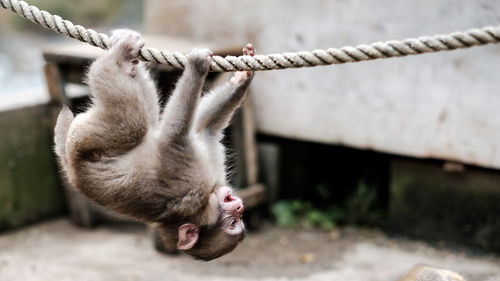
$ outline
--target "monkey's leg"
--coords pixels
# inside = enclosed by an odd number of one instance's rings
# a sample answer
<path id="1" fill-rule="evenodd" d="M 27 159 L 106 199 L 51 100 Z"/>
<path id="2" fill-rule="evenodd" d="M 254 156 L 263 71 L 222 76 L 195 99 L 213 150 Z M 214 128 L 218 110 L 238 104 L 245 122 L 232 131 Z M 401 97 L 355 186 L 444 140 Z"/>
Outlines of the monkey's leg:
<path id="1" fill-rule="evenodd" d="M 196 122 L 195 129 L 197 133 L 205 130 L 211 135 L 215 135 L 227 126 L 233 114 L 245 99 L 249 84 L 252 79 L 250 76 L 249 78 L 236 84 L 231 83 L 227 83 L 219 87 L 202 99 L 198 108 L 196 116 Z"/>
<path id="2" fill-rule="evenodd" d="M 153 117 L 148 112 L 154 98 L 154 93 L 147 93 L 154 87 L 148 79 L 145 69 L 137 66 L 137 56 L 144 43 L 139 34 L 129 30 L 117 30 L 111 38 L 112 47 L 91 65 L 88 75 L 88 81 L 93 97 L 93 105 L 87 112 L 76 117 L 74 127 L 70 133 L 70 138 L 74 144 L 75 151 L 79 157 L 94 159 L 102 155 L 112 156 L 126 152 L 139 144 L 142 140 L 152 122 Z"/>
<path id="3" fill-rule="evenodd" d="M 253 77 L 253 72 L 247 71 L 242 71 L 240 72 L 236 72 L 229 82 L 217 88 L 209 94 L 202 98 L 202 99 L 196 113 L 196 121 L 195 130 L 198 132 L 205 130 L 211 135 L 215 135 L 227 126 L 233 114 L 245 99 L 248 87 Z M 248 44 L 243 50 L 243 54 L 253 56 L 255 53 L 252 44 Z"/>
<path id="4" fill-rule="evenodd" d="M 211 52 L 206 49 L 195 49 L 187 57 L 187 64 L 183 73 L 177 84 L 175 89 L 166 106 L 163 114 L 161 122 L 162 140 L 166 140 L 176 136 L 183 135 L 188 133 L 192 125 L 193 116 L 199 99 L 201 94 L 201 90 L 209 69 L 209 59 Z"/>

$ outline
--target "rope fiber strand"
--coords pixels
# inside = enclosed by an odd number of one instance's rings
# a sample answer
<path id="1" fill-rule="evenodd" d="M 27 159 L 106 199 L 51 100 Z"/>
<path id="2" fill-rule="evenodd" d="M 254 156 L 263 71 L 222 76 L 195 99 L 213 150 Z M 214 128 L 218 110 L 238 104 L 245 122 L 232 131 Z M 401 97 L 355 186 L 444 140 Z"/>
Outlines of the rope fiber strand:
<path id="1" fill-rule="evenodd" d="M 216 72 L 224 72 L 250 70 L 260 71 L 264 70 L 309 67 L 379 59 L 458 49 L 500 42 L 500 26 L 490 26 L 479 29 L 471 29 L 464 32 L 456 32 L 445 35 L 425 36 L 414 39 L 409 39 L 398 41 L 375 42 L 369 45 L 359 45 L 355 47 L 330 48 L 325 50 L 319 49 L 311 51 L 289 52 L 281 54 L 275 54 L 248 56 L 212 56 L 211 71 Z M 70 21 L 63 19 L 59 16 L 55 15 L 19 0 L 0 0 L 1 7 L 7 9 L 44 27 L 64 35 L 101 48 L 106 49 L 110 46 L 110 41 L 107 35 L 79 25 L 75 25 Z M 140 53 L 143 60 L 163 64 L 182 69 L 186 61 L 186 56 L 182 53 L 152 48 L 142 48 Z"/>

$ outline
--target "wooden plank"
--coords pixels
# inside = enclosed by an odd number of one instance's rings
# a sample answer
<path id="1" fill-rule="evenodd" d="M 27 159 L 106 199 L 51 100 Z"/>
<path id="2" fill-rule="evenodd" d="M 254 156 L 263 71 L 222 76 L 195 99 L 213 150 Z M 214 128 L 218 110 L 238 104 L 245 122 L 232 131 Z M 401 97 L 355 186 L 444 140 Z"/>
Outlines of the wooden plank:
<path id="1" fill-rule="evenodd" d="M 44 67 L 44 73 L 51 102 L 62 104 L 69 104 L 64 90 L 64 82 L 57 64 L 53 62 L 47 62 Z"/>
<path id="2" fill-rule="evenodd" d="M 243 149 L 245 165 L 246 175 L 246 185 L 252 185 L 257 183 L 258 170 L 257 153 L 257 147 L 255 137 L 255 123 L 253 115 L 253 111 L 251 105 L 251 95 L 248 95 L 247 100 L 243 103 L 241 111 L 242 111 L 242 127 Z"/>
<path id="3" fill-rule="evenodd" d="M 235 192 L 243 201 L 246 209 L 247 208 L 252 208 L 257 206 L 262 203 L 266 200 L 266 197 L 264 185 L 260 184 L 255 184 L 251 186 L 250 186 L 240 189 L 235 190 Z"/>

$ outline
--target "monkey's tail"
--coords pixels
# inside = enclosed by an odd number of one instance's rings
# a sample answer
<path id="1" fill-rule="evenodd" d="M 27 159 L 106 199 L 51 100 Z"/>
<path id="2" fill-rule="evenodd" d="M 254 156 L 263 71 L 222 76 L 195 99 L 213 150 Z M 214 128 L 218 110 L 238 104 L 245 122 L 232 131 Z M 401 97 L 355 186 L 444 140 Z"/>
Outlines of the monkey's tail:
<path id="1" fill-rule="evenodd" d="M 64 106 L 58 116 L 55 128 L 54 137 L 55 146 L 54 148 L 55 152 L 59 159 L 60 163 L 63 168 L 66 167 L 66 141 L 68 134 L 69 129 L 72 122 L 74 118 L 73 114 L 67 106 Z"/>

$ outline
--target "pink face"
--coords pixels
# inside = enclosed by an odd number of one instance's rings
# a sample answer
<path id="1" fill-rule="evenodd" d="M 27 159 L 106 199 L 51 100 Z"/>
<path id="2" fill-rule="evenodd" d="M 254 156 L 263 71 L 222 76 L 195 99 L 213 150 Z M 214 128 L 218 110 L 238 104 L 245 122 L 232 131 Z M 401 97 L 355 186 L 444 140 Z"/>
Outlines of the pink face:
<path id="1" fill-rule="evenodd" d="M 243 222 L 241 218 L 244 208 L 242 201 L 240 198 L 232 194 L 232 189 L 227 186 L 223 186 L 218 189 L 217 193 L 217 197 L 223 212 L 223 228 L 225 232 L 231 235 L 239 234 L 244 230 L 244 226 Z"/>

